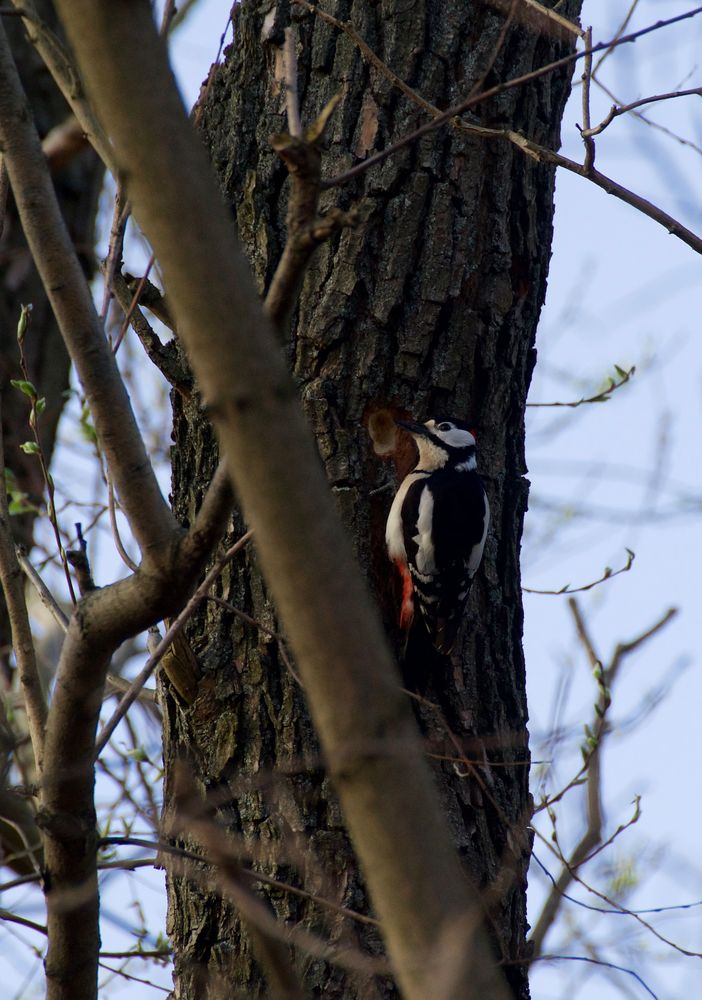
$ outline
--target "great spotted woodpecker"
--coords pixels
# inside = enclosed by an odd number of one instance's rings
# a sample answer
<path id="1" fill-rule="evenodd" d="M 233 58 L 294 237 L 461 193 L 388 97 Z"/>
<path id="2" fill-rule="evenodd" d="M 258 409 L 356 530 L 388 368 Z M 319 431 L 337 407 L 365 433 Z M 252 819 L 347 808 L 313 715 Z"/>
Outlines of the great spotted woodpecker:
<path id="1" fill-rule="evenodd" d="M 488 500 L 477 467 L 475 438 L 464 422 L 456 419 L 429 420 L 426 424 L 397 420 L 397 424 L 412 435 L 419 451 L 419 462 L 401 483 L 392 504 L 386 525 L 386 542 L 389 555 L 399 569 L 403 585 L 400 626 L 409 629 L 414 613 L 414 595 L 434 647 L 446 656 L 453 648 L 472 581 L 482 558 L 490 517 Z"/>

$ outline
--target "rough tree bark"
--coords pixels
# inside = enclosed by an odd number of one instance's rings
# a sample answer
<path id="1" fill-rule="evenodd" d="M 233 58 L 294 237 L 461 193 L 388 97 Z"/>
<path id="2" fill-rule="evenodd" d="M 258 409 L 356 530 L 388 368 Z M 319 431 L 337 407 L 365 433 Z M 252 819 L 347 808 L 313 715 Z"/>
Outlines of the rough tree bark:
<path id="1" fill-rule="evenodd" d="M 393 474 L 373 453 L 363 424 L 373 407 L 395 405 L 422 419 L 444 412 L 470 419 L 478 430 L 480 464 L 494 514 L 484 562 L 470 601 L 464 643 L 450 675 L 435 679 L 428 694 L 441 703 L 474 769 L 437 761 L 436 774 L 458 848 L 475 883 L 483 888 L 488 922 L 500 956 L 516 963 L 525 957 L 525 893 L 530 805 L 518 543 L 527 500 L 523 439 L 524 405 L 534 358 L 534 334 L 544 296 L 552 232 L 554 170 L 534 163 L 511 146 L 492 144 L 456 130 L 444 130 L 423 139 L 339 190 L 325 193 L 323 205 L 360 206 L 362 221 L 316 251 L 285 346 L 336 498 L 392 633 L 396 601 L 382 538 L 391 492 L 376 492 Z M 278 643 L 211 602 L 189 632 L 201 669 L 198 697 L 188 705 L 165 685 L 166 803 L 171 799 L 173 761 L 185 756 L 248 852 L 267 873 L 354 909 L 364 909 L 366 896 L 335 799 L 326 781 L 300 686 L 281 658 Z M 293 19 L 299 33 L 299 84 L 303 122 L 312 121 L 335 92 L 343 96 L 332 120 L 322 173 L 332 177 L 425 122 L 428 115 L 365 63 L 352 39 L 296 6 L 247 3 L 235 10 L 235 42 L 203 101 L 201 126 L 263 293 L 285 243 L 286 170 L 270 148 L 269 135 L 287 130 L 282 52 L 284 27 Z M 353 27 L 398 76 L 441 110 L 465 96 L 487 72 L 484 87 L 528 71 L 567 53 L 572 40 L 539 26 L 512 23 L 491 66 L 505 23 L 505 12 L 477 1 L 456 9 L 429 0 L 417 5 L 329 4 L 324 8 Z M 217 896 L 173 874 L 169 875 L 169 928 L 176 954 L 176 998 L 194 998 L 221 983 L 226 995 L 263 996 L 266 990 L 234 908 Z M 520 131 L 555 149 L 571 74 L 561 70 L 475 107 L 467 121 Z M 175 398 L 174 505 L 178 517 L 189 524 L 217 462 L 212 437 L 194 403 Z M 306 923 L 333 940 L 379 953 L 379 939 L 372 929 L 281 891 L 266 893 L 281 920 Z M 310 994 L 331 997 L 391 996 L 392 983 L 315 960 L 300 961 Z M 251 557 L 224 573 L 218 595 L 273 630 L 277 622 Z M 422 723 L 435 748 L 455 757 L 456 750 L 436 712 L 422 708 Z M 515 997 L 528 997 L 525 966 L 516 964 L 508 972 Z M 576 18 L 581 3 L 571 0 L 559 13 Z"/>

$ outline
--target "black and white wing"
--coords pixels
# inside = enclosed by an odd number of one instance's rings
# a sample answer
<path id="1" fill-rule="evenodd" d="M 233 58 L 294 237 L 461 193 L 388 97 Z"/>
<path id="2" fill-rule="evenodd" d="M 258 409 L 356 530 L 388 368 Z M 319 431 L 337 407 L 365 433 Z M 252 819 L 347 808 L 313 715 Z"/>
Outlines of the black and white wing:
<path id="1" fill-rule="evenodd" d="M 454 470 L 438 470 L 426 479 L 415 482 L 407 492 L 402 510 L 403 532 L 406 553 L 420 611 L 437 649 L 447 655 L 453 648 L 473 578 L 481 561 L 489 520 L 489 507 L 481 480 L 474 470 L 458 473 Z"/>

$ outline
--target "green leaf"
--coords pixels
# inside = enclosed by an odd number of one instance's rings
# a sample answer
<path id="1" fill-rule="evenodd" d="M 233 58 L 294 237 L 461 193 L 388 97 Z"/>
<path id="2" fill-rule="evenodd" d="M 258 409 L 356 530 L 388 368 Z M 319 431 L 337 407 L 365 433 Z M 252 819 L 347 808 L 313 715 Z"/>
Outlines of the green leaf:
<path id="1" fill-rule="evenodd" d="M 628 377 L 629 373 L 618 365 L 616 363 L 614 366 L 616 372 L 620 379 L 624 379 Z"/>
<path id="2" fill-rule="evenodd" d="M 97 444 L 97 434 L 90 417 L 90 411 L 86 402 L 81 409 L 80 424 L 81 432 L 85 440 L 93 444 Z"/>
<path id="3" fill-rule="evenodd" d="M 23 380 L 15 380 L 11 380 L 11 385 L 19 390 L 24 394 L 32 399 L 37 399 L 37 392 L 34 386 L 31 382 Z"/>
<path id="4" fill-rule="evenodd" d="M 40 449 L 38 444 L 34 441 L 26 441 L 20 445 L 21 450 L 26 454 L 39 454 Z"/>
<path id="5" fill-rule="evenodd" d="M 40 513 L 37 507 L 28 501 L 27 494 L 21 493 L 17 493 L 13 495 L 8 504 L 8 511 L 11 516 L 16 516 L 28 513 Z"/>
<path id="6" fill-rule="evenodd" d="M 46 401 L 45 397 L 40 397 L 42 398 L 37 399 L 35 406 L 36 412 L 39 417 L 45 411 L 46 407 Z"/>

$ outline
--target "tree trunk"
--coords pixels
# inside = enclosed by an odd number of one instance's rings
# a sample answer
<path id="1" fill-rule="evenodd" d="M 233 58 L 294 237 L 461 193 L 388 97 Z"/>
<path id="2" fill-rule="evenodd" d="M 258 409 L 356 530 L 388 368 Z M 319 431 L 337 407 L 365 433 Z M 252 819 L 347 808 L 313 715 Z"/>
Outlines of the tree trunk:
<path id="1" fill-rule="evenodd" d="M 515 997 L 527 997 L 525 896 L 530 810 L 519 549 L 528 485 L 524 477 L 524 404 L 535 356 L 534 334 L 545 291 L 552 232 L 554 174 L 506 143 L 447 127 L 421 139 L 344 186 L 324 193 L 323 207 L 358 205 L 361 221 L 319 248 L 308 270 L 285 347 L 335 496 L 392 635 L 396 633 L 397 597 L 382 534 L 393 491 L 379 489 L 395 477 L 373 451 L 365 426 L 373 409 L 395 406 L 422 420 L 445 413 L 470 420 L 477 430 L 480 465 L 492 508 L 492 529 L 469 604 L 460 652 L 427 681 L 426 696 L 441 708 L 418 707 L 456 845 L 473 880 L 482 890 L 498 958 L 517 963 L 506 968 Z M 201 673 L 197 697 L 189 705 L 164 683 L 167 816 L 171 810 L 174 760 L 187 759 L 255 868 L 353 910 L 366 908 L 363 883 L 323 767 L 300 687 L 271 634 L 245 624 L 230 611 L 210 602 L 189 630 Z M 282 46 L 289 7 L 247 3 L 235 10 L 235 43 L 204 99 L 200 124 L 263 293 L 284 247 L 288 175 L 269 145 L 270 134 L 287 131 Z M 482 89 L 552 61 L 570 51 L 572 39 L 514 22 L 492 64 L 506 15 L 478 1 L 456 10 L 429 1 L 418 5 L 333 4 L 332 14 L 350 22 L 381 59 L 422 97 L 441 110 L 459 101 L 487 74 Z M 341 93 L 322 166 L 325 178 L 339 173 L 423 124 L 429 115 L 362 59 L 354 40 L 295 5 L 302 120 L 309 124 L 336 92 Z M 266 988 L 234 908 L 212 891 L 172 872 L 169 876 L 169 928 L 176 955 L 176 998 L 196 998 L 206 982 L 212 995 L 265 996 Z M 566 69 L 477 105 L 463 120 L 484 126 L 515 129 L 554 149 L 571 76 Z M 189 524 L 216 463 L 215 444 L 196 404 L 175 398 L 174 505 L 180 520 Z M 280 920 L 304 924 L 327 939 L 379 955 L 383 946 L 375 929 L 283 890 L 264 891 Z M 308 992 L 324 997 L 391 996 L 393 981 L 297 954 Z M 274 631 L 277 625 L 251 550 L 221 577 L 217 595 Z M 580 3 L 572 0 L 559 13 L 577 17 Z"/>

